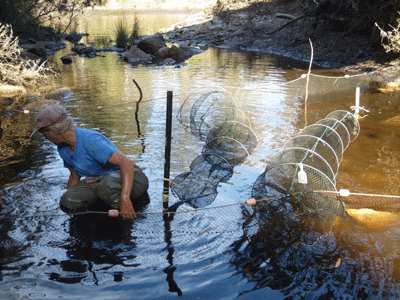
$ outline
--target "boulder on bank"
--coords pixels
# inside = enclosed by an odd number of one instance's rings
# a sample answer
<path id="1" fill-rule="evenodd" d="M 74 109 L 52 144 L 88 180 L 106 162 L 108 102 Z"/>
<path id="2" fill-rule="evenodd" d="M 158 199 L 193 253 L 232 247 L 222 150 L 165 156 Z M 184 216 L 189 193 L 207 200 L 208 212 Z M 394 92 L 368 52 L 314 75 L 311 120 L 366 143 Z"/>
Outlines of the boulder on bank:
<path id="1" fill-rule="evenodd" d="M 28 49 L 27 48 L 27 52 L 31 53 L 39 57 L 46 57 L 46 49 L 44 45 L 40 43 L 34 45 Z"/>
<path id="2" fill-rule="evenodd" d="M 79 43 L 81 44 L 75 44 L 73 48 L 71 48 L 71 50 L 81 56 L 92 57 L 93 57 L 97 55 L 97 51 L 94 47 L 88 46 L 85 45 L 85 44 Z"/>
<path id="3" fill-rule="evenodd" d="M 88 36 L 88 34 L 76 33 L 78 32 L 74 31 L 68 34 L 64 37 L 65 40 L 70 42 L 74 44 L 78 43 L 84 36 Z"/>
<path id="4" fill-rule="evenodd" d="M 120 55 L 123 60 L 129 63 L 136 63 L 151 62 L 153 58 L 154 57 L 150 54 L 146 53 L 141 50 L 135 45 L 132 45 L 129 50 L 121 53 Z"/>
<path id="5" fill-rule="evenodd" d="M 183 50 L 179 48 L 174 45 L 170 48 L 166 46 L 158 50 L 155 55 L 157 58 L 162 59 L 172 58 L 175 62 L 180 63 L 184 61 L 189 58 L 189 55 Z"/>
<path id="6" fill-rule="evenodd" d="M 12 98 L 26 95 L 27 92 L 25 87 L 21 86 L 16 86 L 4 84 L 0 84 L 0 96 L 3 97 L 8 97 Z"/>
<path id="7" fill-rule="evenodd" d="M 66 47 L 67 46 L 63 43 L 58 41 L 55 42 L 51 41 L 43 41 L 25 40 L 21 40 L 20 43 L 20 47 L 25 50 L 21 51 L 27 58 L 32 59 L 45 58 L 50 55 L 53 55 L 55 51 L 57 51 Z"/>
<path id="8" fill-rule="evenodd" d="M 150 37 L 144 39 L 137 44 L 137 47 L 144 52 L 155 56 L 158 50 L 167 46 L 164 41 L 163 37 L 160 33 L 156 33 L 156 34 Z"/>

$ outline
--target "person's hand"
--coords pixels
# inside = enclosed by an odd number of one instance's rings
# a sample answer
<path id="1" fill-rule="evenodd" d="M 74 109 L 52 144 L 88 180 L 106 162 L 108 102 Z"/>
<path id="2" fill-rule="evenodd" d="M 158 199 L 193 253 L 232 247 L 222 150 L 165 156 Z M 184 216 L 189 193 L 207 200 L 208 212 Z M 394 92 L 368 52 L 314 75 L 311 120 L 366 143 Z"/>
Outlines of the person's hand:
<path id="1" fill-rule="evenodd" d="M 121 214 L 124 219 L 131 219 L 136 218 L 136 214 L 131 201 L 129 197 L 125 196 L 121 196 L 120 205 L 120 212 Z"/>

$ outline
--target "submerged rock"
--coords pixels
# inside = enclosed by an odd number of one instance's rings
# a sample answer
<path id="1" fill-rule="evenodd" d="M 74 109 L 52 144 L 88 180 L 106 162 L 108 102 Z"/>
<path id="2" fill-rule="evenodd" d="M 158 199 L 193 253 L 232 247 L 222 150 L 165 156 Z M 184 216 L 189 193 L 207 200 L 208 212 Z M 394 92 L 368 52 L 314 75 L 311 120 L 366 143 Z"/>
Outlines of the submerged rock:
<path id="1" fill-rule="evenodd" d="M 67 87 L 63 87 L 65 88 L 60 88 L 48 93 L 45 95 L 45 99 L 61 100 L 65 100 L 67 98 L 71 98 L 69 97 L 73 96 L 73 92 Z"/>
<path id="2" fill-rule="evenodd" d="M 64 62 L 62 63 L 66 65 L 74 63 L 73 62 L 73 60 L 71 56 L 67 55 L 62 57 L 61 56 L 61 61 Z"/>

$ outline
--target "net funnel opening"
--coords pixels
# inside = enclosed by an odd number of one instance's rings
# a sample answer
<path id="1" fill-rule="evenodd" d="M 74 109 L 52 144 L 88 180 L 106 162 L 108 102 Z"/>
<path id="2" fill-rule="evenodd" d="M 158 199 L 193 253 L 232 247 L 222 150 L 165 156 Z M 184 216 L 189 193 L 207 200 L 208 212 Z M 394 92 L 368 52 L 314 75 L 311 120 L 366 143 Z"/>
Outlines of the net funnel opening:
<path id="1" fill-rule="evenodd" d="M 207 142 L 207 143 L 203 148 L 202 153 L 203 155 L 208 154 L 215 154 L 222 157 L 227 161 L 233 166 L 241 164 L 246 160 L 249 154 L 245 146 L 235 139 L 228 137 L 222 136 L 224 137 L 218 137 L 211 140 Z"/>
<path id="2" fill-rule="evenodd" d="M 249 154 L 253 153 L 258 143 L 257 138 L 254 132 L 248 125 L 241 123 L 237 121 L 229 121 L 219 124 L 214 127 L 209 131 L 207 136 L 206 143 L 207 143 L 219 137 L 227 137 L 238 141 L 242 145 L 246 148 L 246 150 Z"/>
<path id="3" fill-rule="evenodd" d="M 233 173 L 233 168 L 231 164 L 226 160 L 222 157 L 216 154 L 203 154 L 205 155 L 200 155 L 193 160 L 190 166 L 190 171 L 194 173 L 199 174 L 210 179 L 212 183 L 216 186 L 221 182 L 226 182 L 232 177 Z"/>
<path id="4" fill-rule="evenodd" d="M 183 202 L 189 205 L 194 208 L 201 208 L 206 206 L 212 203 L 215 199 L 217 195 L 217 191 L 216 187 L 213 183 L 209 178 L 197 173 L 191 172 L 187 172 L 179 175 L 172 180 L 171 188 L 174 194 Z"/>

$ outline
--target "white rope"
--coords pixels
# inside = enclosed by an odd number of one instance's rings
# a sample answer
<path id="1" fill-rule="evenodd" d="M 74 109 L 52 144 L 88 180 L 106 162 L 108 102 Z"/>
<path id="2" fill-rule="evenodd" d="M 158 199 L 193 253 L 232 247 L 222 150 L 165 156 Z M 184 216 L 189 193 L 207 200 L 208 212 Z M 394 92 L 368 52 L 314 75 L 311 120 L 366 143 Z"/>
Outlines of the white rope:
<path id="1" fill-rule="evenodd" d="M 363 107 L 357 106 L 359 107 L 355 106 L 351 106 L 351 108 L 350 106 L 351 110 L 355 110 L 357 108 L 360 110 L 362 110 L 368 113 L 371 112 Z"/>
<path id="2" fill-rule="evenodd" d="M 377 197 L 394 198 L 400 198 L 400 195 L 386 195 L 376 194 L 358 193 L 348 192 L 348 195 L 368 196 L 373 197 Z M 333 193 L 339 195 L 340 195 L 340 190 L 338 191 L 326 191 L 320 190 L 315 192 L 329 193 Z"/>

